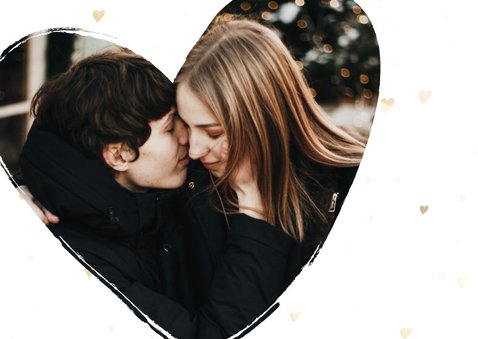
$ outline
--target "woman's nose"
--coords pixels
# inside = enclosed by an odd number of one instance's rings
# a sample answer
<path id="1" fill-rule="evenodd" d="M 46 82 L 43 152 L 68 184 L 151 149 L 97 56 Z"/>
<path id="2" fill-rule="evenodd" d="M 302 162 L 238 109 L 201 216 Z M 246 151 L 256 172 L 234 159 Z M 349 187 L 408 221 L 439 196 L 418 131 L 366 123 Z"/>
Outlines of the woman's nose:
<path id="1" fill-rule="evenodd" d="M 203 157 L 208 154 L 209 150 L 209 149 L 206 144 L 201 142 L 200 137 L 196 136 L 194 133 L 190 132 L 189 135 L 189 156 L 190 158 L 195 160 L 200 158 Z"/>

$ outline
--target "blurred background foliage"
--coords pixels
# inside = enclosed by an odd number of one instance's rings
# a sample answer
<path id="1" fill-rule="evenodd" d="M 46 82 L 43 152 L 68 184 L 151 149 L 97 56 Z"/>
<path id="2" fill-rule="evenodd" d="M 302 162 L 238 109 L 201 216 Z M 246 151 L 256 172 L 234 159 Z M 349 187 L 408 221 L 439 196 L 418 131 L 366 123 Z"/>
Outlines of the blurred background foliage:
<path id="1" fill-rule="evenodd" d="M 345 101 L 361 105 L 375 106 L 377 100 L 380 76 L 380 62 L 378 45 L 375 33 L 369 19 L 363 10 L 352 0 L 297 0 L 293 1 L 281 0 L 271 1 L 265 0 L 255 1 L 233 1 L 219 13 L 227 20 L 231 15 L 239 15 L 256 19 L 265 24 L 277 28 L 283 40 L 296 58 L 310 84 L 311 91 L 322 105 L 337 105 Z"/>

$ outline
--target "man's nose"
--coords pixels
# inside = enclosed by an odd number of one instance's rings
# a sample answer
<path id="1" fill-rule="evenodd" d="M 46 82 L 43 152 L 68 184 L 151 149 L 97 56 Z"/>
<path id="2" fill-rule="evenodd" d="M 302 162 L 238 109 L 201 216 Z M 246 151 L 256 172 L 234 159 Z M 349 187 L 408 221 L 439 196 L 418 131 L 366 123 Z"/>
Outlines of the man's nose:
<path id="1" fill-rule="evenodd" d="M 187 128 L 184 122 L 183 122 L 179 120 L 174 123 L 176 123 L 175 130 L 178 141 L 180 145 L 187 145 L 189 141 L 189 138 Z"/>

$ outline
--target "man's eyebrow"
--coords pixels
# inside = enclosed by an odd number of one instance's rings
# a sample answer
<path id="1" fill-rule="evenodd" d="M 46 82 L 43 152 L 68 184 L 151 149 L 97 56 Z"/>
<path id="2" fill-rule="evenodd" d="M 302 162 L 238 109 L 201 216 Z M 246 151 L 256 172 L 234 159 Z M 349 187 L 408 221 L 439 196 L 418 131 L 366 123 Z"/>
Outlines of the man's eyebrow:
<path id="1" fill-rule="evenodd" d="M 173 113 L 171 113 L 166 115 L 160 120 L 162 121 L 162 125 L 165 126 L 169 124 L 173 119 L 175 114 Z"/>

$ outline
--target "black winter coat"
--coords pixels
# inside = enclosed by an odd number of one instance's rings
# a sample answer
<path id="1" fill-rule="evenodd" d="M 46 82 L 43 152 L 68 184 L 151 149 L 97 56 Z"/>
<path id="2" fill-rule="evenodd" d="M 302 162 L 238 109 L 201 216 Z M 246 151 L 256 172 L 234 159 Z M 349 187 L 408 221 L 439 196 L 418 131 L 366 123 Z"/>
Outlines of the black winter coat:
<path id="1" fill-rule="evenodd" d="M 51 226 L 50 230 L 76 258 L 96 275 L 124 300 L 129 299 L 140 307 L 149 303 L 148 293 L 155 293 L 163 290 L 159 275 L 158 253 L 160 249 L 161 227 L 171 222 L 170 217 L 171 204 L 177 192 L 172 190 L 154 190 L 139 194 L 133 193 L 117 184 L 108 168 L 101 162 L 96 159 L 89 158 L 53 134 L 42 130 L 33 124 L 20 158 L 23 180 L 35 197 L 48 209 L 59 216 L 61 220 L 60 224 Z M 133 307 L 131 307 L 143 320 L 144 316 Z"/>
<path id="2" fill-rule="evenodd" d="M 193 162 L 190 167 L 186 184 L 182 189 L 187 198 L 182 214 L 184 231 L 182 241 L 184 249 L 173 255 L 181 257 L 182 267 L 185 267 L 185 280 L 195 285 L 182 303 L 193 309 L 199 308 L 213 321 L 220 325 L 224 334 L 232 335 L 252 321 L 273 304 L 280 295 L 300 272 L 301 268 L 318 252 L 319 236 L 312 231 L 320 226 L 328 234 L 340 210 L 355 176 L 357 167 L 347 168 L 339 168 L 323 167 L 317 168 L 316 179 L 320 181 L 319 193 L 315 199 L 324 207 L 326 222 L 316 220 L 307 234 L 306 240 L 300 245 L 275 227 L 263 221 L 242 214 L 228 215 L 230 230 L 223 214 L 219 212 L 220 203 L 213 203 L 216 193 L 211 190 L 211 176 L 198 162 Z"/>
<path id="3" fill-rule="evenodd" d="M 191 170 L 185 187 L 179 190 L 152 190 L 146 193 L 136 194 L 124 189 L 113 180 L 110 172 L 100 161 L 89 158 L 54 135 L 33 125 L 21 157 L 21 164 L 24 180 L 35 197 L 49 209 L 61 218 L 61 224 L 50 228 L 68 250 L 97 276 L 155 330 L 161 333 L 157 325 L 179 338 L 224 338 L 237 332 L 263 313 L 273 303 L 300 270 L 303 263 L 303 247 L 272 225 L 242 214 L 229 216 L 230 230 L 226 225 L 224 215 L 211 208 L 207 194 L 202 188 L 209 185 L 209 179 L 201 169 Z M 341 195 L 343 199 L 349 186 L 347 182 Z M 338 200 L 337 213 L 343 200 Z"/>

